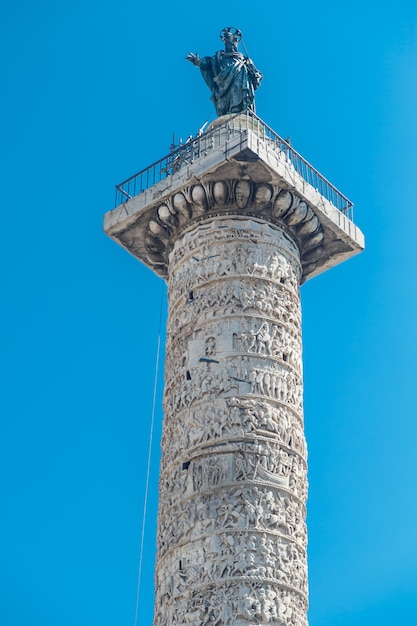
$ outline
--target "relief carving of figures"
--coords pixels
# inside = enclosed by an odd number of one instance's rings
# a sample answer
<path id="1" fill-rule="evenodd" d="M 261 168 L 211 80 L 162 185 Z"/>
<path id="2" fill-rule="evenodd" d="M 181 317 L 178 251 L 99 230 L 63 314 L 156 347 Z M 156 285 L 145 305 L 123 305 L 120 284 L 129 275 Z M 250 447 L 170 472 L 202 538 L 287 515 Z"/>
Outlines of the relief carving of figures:
<path id="1" fill-rule="evenodd" d="M 277 371 L 273 369 L 259 368 L 253 368 L 249 374 L 250 394 L 255 395 L 265 395 L 281 402 L 293 405 L 299 409 L 302 404 L 302 387 L 301 382 L 297 379 L 293 373 L 283 369 Z"/>
<path id="2" fill-rule="evenodd" d="M 227 396 L 233 389 L 238 390 L 238 384 L 236 379 L 228 369 L 220 366 L 209 368 L 210 363 L 204 363 L 200 366 L 187 370 L 187 375 L 179 373 L 168 382 L 167 380 L 164 401 L 164 405 L 172 413 L 191 407 L 196 400 L 203 401 L 213 398 L 217 398 L 222 395 Z"/>
<path id="3" fill-rule="evenodd" d="M 180 336 L 184 333 L 189 334 L 197 323 L 213 318 L 215 313 L 234 314 L 249 312 L 280 320 L 291 329 L 297 344 L 300 344 L 300 321 L 297 302 L 292 304 L 280 287 L 272 288 L 256 283 L 240 279 L 218 285 L 212 285 L 202 290 L 191 289 L 193 300 L 186 299 L 170 318 L 167 330 L 167 347 L 174 341 L 177 343 Z M 284 344 L 291 343 L 291 334 L 283 337 Z M 298 353 L 302 354 L 299 346 Z"/>
<path id="4" fill-rule="evenodd" d="M 210 405 L 190 410 L 183 420 L 172 422 L 165 430 L 163 437 L 162 445 L 164 452 L 164 464 L 162 468 L 170 464 L 185 449 L 190 449 L 202 443 L 229 436 L 244 436 L 262 430 L 276 434 L 287 447 L 305 455 L 305 439 L 298 420 L 290 427 L 291 414 L 287 415 L 282 408 L 273 407 L 264 401 L 251 400 L 247 398 L 230 397 L 225 406 Z"/>
<path id="5" fill-rule="evenodd" d="M 216 455 L 192 463 L 193 486 L 195 491 L 199 491 L 203 489 L 209 489 L 216 486 L 226 480 L 228 475 L 228 455 Z"/>
<path id="6" fill-rule="evenodd" d="M 193 228 L 187 231 L 181 241 L 177 240 L 170 258 L 170 265 L 180 262 L 182 258 L 192 256 L 197 250 L 211 248 L 218 243 L 229 243 L 232 241 L 237 241 L 239 246 L 242 242 L 244 245 L 253 244 L 254 238 L 261 239 L 265 246 L 270 246 L 273 253 L 277 248 L 283 248 L 282 251 L 290 254 L 296 259 L 298 255 L 297 247 L 292 241 L 286 238 L 282 242 L 280 234 L 278 243 L 276 236 L 271 234 L 270 229 L 264 229 L 261 223 L 251 217 L 250 222 L 251 226 L 248 227 L 248 219 L 234 218 L 230 216 L 217 222 L 212 221 L 197 225 Z"/>
<path id="7" fill-rule="evenodd" d="M 215 337 L 211 336 L 206 339 L 205 344 L 205 355 L 208 356 L 212 356 L 215 354 L 216 350 L 216 341 Z"/>
<path id="8" fill-rule="evenodd" d="M 242 420 L 250 419 L 254 428 L 276 434 L 283 443 L 291 448 L 290 441 L 290 426 L 291 414 L 289 414 L 281 407 L 274 407 L 267 402 L 260 400 L 252 400 L 248 398 L 237 399 L 233 400 L 243 413 Z"/>
<path id="9" fill-rule="evenodd" d="M 300 275 L 300 267 L 294 256 L 294 262 L 290 263 L 288 259 L 288 251 L 286 255 L 275 252 L 277 243 L 272 241 L 270 245 L 270 254 L 264 259 L 259 259 L 259 246 L 249 242 L 233 244 L 228 236 L 227 243 L 222 244 L 208 241 L 198 250 L 198 255 L 191 255 L 189 262 L 185 261 L 178 267 L 170 263 L 171 268 L 176 267 L 175 271 L 170 271 L 169 285 L 170 295 L 187 293 L 191 286 L 190 280 L 194 280 L 194 287 L 209 280 L 216 279 L 230 275 L 251 275 L 278 282 L 291 288 L 294 293 L 298 291 Z"/>
<path id="10" fill-rule="evenodd" d="M 234 535 L 229 535 L 220 542 L 217 550 L 206 552 L 207 560 L 216 563 L 210 578 L 215 579 L 230 577 L 249 577 L 253 578 L 260 577 L 273 579 L 285 585 L 293 584 L 305 592 L 303 581 L 305 569 L 305 558 L 293 544 L 283 543 L 278 540 L 274 541 L 264 533 L 258 536 L 242 532 Z M 291 564 L 297 560 L 299 575 L 291 577 Z M 221 554 L 221 558 L 216 561 L 215 554 Z"/>
<path id="11" fill-rule="evenodd" d="M 305 441 L 303 432 L 299 421 L 294 419 L 291 413 L 286 413 L 283 408 L 272 406 L 267 402 L 246 397 L 241 398 L 232 396 L 223 403 L 217 400 L 215 404 L 208 404 L 198 407 L 188 409 L 181 420 L 173 420 L 165 427 L 162 442 L 164 453 L 161 468 L 162 473 L 184 450 L 190 450 L 205 442 L 232 436 L 248 436 L 258 431 L 265 431 L 275 434 L 285 446 L 305 456 Z M 264 390 L 269 384 L 266 375 L 262 382 Z M 272 382 L 275 377 L 271 376 Z"/>
<path id="12" fill-rule="evenodd" d="M 155 626 L 231 626 L 235 623 L 305 626 L 306 594 L 306 550 L 305 499 L 307 491 L 306 454 L 302 418 L 301 324 L 298 295 L 300 271 L 297 249 L 290 237 L 248 216 L 244 219 L 224 217 L 210 224 L 201 222 L 181 236 L 170 253 L 169 298 L 169 321 L 167 330 L 165 408 L 158 530 L 158 609 Z M 263 201 L 256 187 L 252 188 L 255 206 Z M 191 191 L 183 194 L 183 204 L 192 202 Z M 207 188 L 202 189 L 208 203 L 213 201 Z"/>
<path id="13" fill-rule="evenodd" d="M 284 495 L 267 488 L 252 487 L 252 489 L 242 486 L 242 488 L 231 488 L 226 491 L 217 491 L 215 499 L 203 500 L 191 498 L 186 507 L 180 507 L 179 503 L 168 509 L 166 515 L 160 518 L 158 529 L 158 548 L 161 555 L 165 554 L 166 550 L 187 539 L 210 536 L 214 531 L 220 532 L 229 531 L 237 532 L 247 529 L 264 532 L 275 533 L 286 536 L 305 548 L 306 543 L 305 514 L 303 505 L 297 500 L 292 499 L 288 494 Z"/>
<path id="14" fill-rule="evenodd" d="M 170 604 L 184 589 L 184 585 L 191 581 L 195 584 L 211 583 L 215 581 L 221 581 L 222 585 L 209 590 L 205 586 L 205 592 L 195 591 L 185 597 L 185 602 L 181 608 L 175 602 L 178 624 L 189 623 L 196 619 L 201 620 L 198 624 L 210 623 L 209 619 L 215 618 L 221 620 L 220 625 L 228 624 L 232 618 L 248 616 L 248 609 L 256 607 L 260 619 L 267 622 L 277 618 L 279 610 L 283 616 L 290 605 L 296 610 L 305 602 L 307 589 L 304 583 L 306 572 L 305 566 L 295 582 L 288 574 L 284 566 L 284 570 L 274 571 L 274 577 L 277 584 L 297 588 L 301 597 L 294 603 L 291 591 L 281 589 L 275 585 L 265 583 L 265 568 L 262 563 L 256 564 L 254 552 L 245 552 L 243 546 L 238 545 L 235 559 L 233 564 L 230 551 L 222 555 L 222 560 L 209 572 L 209 568 L 216 560 L 214 555 L 206 554 L 204 558 L 200 558 L 192 565 L 185 562 L 172 584 L 172 595 L 164 594 L 167 603 L 159 606 L 170 614 Z M 278 543 L 278 549 L 280 554 L 285 552 L 285 547 Z M 241 579 L 238 583 L 227 579 L 237 577 Z M 172 561 L 178 564 L 178 555 Z M 163 567 L 168 573 L 172 567 Z M 262 582 L 257 583 L 256 578 L 262 578 Z M 228 606 L 223 606 L 226 598 Z M 242 578 L 247 578 L 245 585 Z"/>
<path id="15" fill-rule="evenodd" d="M 243 352 L 249 354 L 256 354 L 262 356 L 269 356 L 285 362 L 288 365 L 300 372 L 301 370 L 301 353 L 300 340 L 299 335 L 295 338 L 282 326 L 271 323 L 267 321 L 261 321 L 256 318 L 240 318 L 240 323 L 245 329 L 239 334 L 234 333 L 233 337 L 232 346 L 235 352 Z"/>
<path id="16" fill-rule="evenodd" d="M 299 497 L 304 484 L 306 483 L 305 468 L 301 460 L 298 456 L 293 456 L 280 447 L 273 447 L 269 444 L 247 444 L 245 451 L 240 451 L 235 454 L 235 473 L 234 478 L 237 482 L 240 481 L 255 480 L 256 478 L 281 485 L 291 490 Z"/>
<path id="17" fill-rule="evenodd" d="M 270 326 L 271 325 L 264 320 L 257 331 L 249 330 L 247 335 L 244 331 L 241 336 L 241 342 L 248 352 L 253 352 L 260 355 L 271 355 L 272 340 Z"/>
<path id="18" fill-rule="evenodd" d="M 242 268 L 241 272 L 232 272 L 236 265 L 232 260 L 233 250 L 227 251 L 223 250 L 216 255 L 210 255 L 213 257 L 224 254 L 226 258 L 217 260 L 213 258 L 212 263 L 208 264 L 196 263 L 196 267 L 186 265 L 180 268 L 171 276 L 169 286 L 171 302 L 175 302 L 184 296 L 188 301 L 190 292 L 202 287 L 205 283 L 220 279 L 229 276 L 235 276 L 238 278 L 243 275 L 247 276 L 246 271 Z M 264 275 L 258 272 L 250 275 L 270 282 L 275 280 L 276 287 L 286 288 L 290 288 L 293 298 L 298 292 L 298 279 L 293 275 L 283 277 Z"/>
<path id="19" fill-rule="evenodd" d="M 272 278 L 278 277 L 288 278 L 295 271 L 289 264 L 285 256 L 277 253 L 271 253 L 262 263 L 254 263 L 251 273 L 254 275 L 258 275 L 263 278 L 268 276 Z"/>
<path id="20" fill-rule="evenodd" d="M 242 594 L 236 606 L 236 616 L 243 619 L 251 624 L 255 623 L 260 624 L 268 623 L 277 624 L 278 612 L 278 594 L 272 586 L 268 585 L 258 586 L 254 585 L 249 590 L 242 589 Z"/>

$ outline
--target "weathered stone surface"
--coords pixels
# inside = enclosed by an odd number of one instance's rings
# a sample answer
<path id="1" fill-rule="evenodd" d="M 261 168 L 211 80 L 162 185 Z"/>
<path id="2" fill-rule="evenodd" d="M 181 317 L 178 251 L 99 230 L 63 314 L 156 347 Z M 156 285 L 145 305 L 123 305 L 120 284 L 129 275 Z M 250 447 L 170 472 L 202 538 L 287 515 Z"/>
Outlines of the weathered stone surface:
<path id="1" fill-rule="evenodd" d="M 257 624 L 273 626 L 307 626 L 308 587 L 306 547 L 307 452 L 303 426 L 301 318 L 299 284 L 363 250 L 363 235 L 355 225 L 297 172 L 288 156 L 267 138 L 261 121 L 241 116 L 238 133 L 231 134 L 221 117 L 213 124 L 217 139 L 180 168 L 172 167 L 170 175 L 105 215 L 105 232 L 169 283 L 169 306 L 165 370 L 164 417 L 160 477 L 154 626 L 247 626 Z"/>
<path id="2" fill-rule="evenodd" d="M 303 430 L 301 342 L 299 291 L 301 265 L 297 243 L 282 229 L 254 217 L 231 217 L 219 215 L 186 228 L 175 243 L 169 257 L 169 313 L 166 353 L 164 411 L 157 547 L 155 626 L 190 623 L 200 626 L 211 623 L 241 625 L 264 623 L 273 625 L 306 624 L 307 586 L 305 503 L 307 495 L 306 448 Z"/>
<path id="3" fill-rule="evenodd" d="M 238 132 L 229 138 L 224 124 L 230 116 L 223 116 L 213 126 L 215 132 L 218 125 L 217 144 L 166 178 L 106 214 L 104 228 L 110 236 L 162 277 L 166 278 L 168 256 L 174 242 L 184 226 L 212 215 L 240 213 L 263 219 L 282 226 L 292 234 L 299 248 L 302 264 L 302 283 L 307 280 L 360 252 L 364 247 L 363 235 L 353 222 L 303 178 L 295 169 L 286 151 L 277 149 L 277 145 L 264 137 L 261 122 L 254 120 L 249 127 L 251 118 L 242 116 Z"/>

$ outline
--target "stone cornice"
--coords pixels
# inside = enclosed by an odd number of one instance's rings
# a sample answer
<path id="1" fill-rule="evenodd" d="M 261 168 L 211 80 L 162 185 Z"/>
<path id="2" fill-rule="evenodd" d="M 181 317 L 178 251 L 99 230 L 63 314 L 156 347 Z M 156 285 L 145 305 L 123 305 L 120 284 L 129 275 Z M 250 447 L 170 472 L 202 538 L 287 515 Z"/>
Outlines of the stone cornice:
<path id="1" fill-rule="evenodd" d="M 163 277 L 167 276 L 168 254 L 179 233 L 186 227 L 214 215 L 256 217 L 285 227 L 299 247 L 304 277 L 315 269 L 323 251 L 324 231 L 317 216 L 311 207 L 294 192 L 277 185 L 240 178 L 203 181 L 188 185 L 148 207 L 145 214 L 141 212 L 135 220 L 129 219 L 125 228 L 117 229 L 117 233 L 109 231 L 112 236 L 137 256 L 156 273 Z"/>
<path id="2" fill-rule="evenodd" d="M 111 237 L 160 276 L 167 277 L 168 251 L 182 231 L 194 222 L 218 215 L 251 216 L 278 224 L 298 243 L 303 269 L 302 283 L 359 253 L 364 247 L 364 236 L 343 210 L 339 210 L 322 187 L 329 187 L 337 196 L 338 192 L 287 145 L 287 150 L 269 133 L 261 120 L 254 120 L 246 116 L 234 116 L 230 123 L 219 120 L 209 132 L 184 146 L 178 162 L 171 163 L 163 177 L 158 177 L 154 165 L 146 170 L 146 185 L 138 184 L 139 193 L 130 198 L 130 191 L 136 192 L 136 185 L 125 194 L 129 199 L 105 215 L 104 230 Z M 148 175 L 156 181 L 147 187 Z M 134 179 L 142 180 L 142 174 L 138 174 Z"/>

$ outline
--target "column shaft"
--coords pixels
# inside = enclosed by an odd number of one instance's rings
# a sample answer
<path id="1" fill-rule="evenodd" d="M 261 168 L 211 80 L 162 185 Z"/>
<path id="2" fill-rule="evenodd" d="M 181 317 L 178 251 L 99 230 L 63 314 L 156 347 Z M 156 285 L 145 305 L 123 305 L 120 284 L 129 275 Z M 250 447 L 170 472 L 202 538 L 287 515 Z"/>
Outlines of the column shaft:
<path id="1" fill-rule="evenodd" d="M 169 256 L 169 307 L 165 371 L 164 419 L 159 496 L 155 611 L 154 626 L 189 624 L 197 626 L 265 624 L 306 626 L 307 582 L 305 506 L 307 494 L 306 459 L 302 401 L 301 320 L 299 289 L 301 270 L 299 250 L 291 234 L 280 226 L 254 217 L 224 214 L 190 225 L 178 234 Z"/>

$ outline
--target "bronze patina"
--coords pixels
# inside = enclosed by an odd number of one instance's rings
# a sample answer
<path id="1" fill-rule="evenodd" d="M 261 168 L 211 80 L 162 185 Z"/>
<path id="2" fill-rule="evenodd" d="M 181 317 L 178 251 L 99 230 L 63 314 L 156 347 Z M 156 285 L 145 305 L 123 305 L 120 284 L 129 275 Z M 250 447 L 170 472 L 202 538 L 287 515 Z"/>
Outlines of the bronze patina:
<path id="1" fill-rule="evenodd" d="M 197 53 L 189 53 L 185 58 L 196 66 L 200 67 L 202 75 L 212 94 L 211 98 L 213 102 L 218 116 L 238 113 L 248 110 L 254 110 L 254 92 L 259 86 L 263 76 L 256 68 L 251 59 L 238 51 L 238 45 L 242 38 L 242 34 L 239 29 L 232 27 L 226 27 L 221 31 L 220 36 L 225 45 L 225 50 L 217 51 L 214 55 L 201 58 Z"/>

